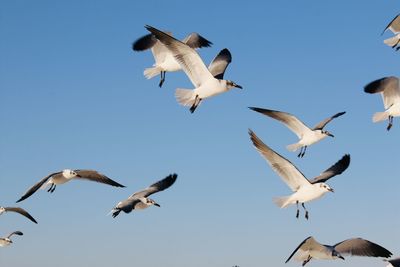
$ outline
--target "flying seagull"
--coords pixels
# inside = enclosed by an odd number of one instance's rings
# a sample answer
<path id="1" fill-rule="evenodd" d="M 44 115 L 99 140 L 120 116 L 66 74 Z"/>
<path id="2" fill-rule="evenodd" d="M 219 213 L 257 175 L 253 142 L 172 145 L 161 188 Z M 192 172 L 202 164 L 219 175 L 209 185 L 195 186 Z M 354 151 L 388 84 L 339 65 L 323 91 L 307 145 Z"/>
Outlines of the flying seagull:
<path id="1" fill-rule="evenodd" d="M 400 267 L 400 258 L 396 258 L 396 259 L 387 260 L 389 263 L 390 264 L 385 267 Z"/>
<path id="2" fill-rule="evenodd" d="M 16 231 L 14 232 L 13 232 L 6 237 L 2 238 L 0 238 L 0 247 L 3 247 L 8 246 L 12 243 L 13 243 L 11 239 L 9 238 L 13 235 L 18 235 L 22 236 L 24 234 L 20 231 Z"/>
<path id="3" fill-rule="evenodd" d="M 382 34 L 388 30 L 388 29 L 394 33 L 396 35 L 392 37 L 384 40 L 384 43 L 391 47 L 397 51 L 400 49 L 400 46 L 398 46 L 400 41 L 400 15 L 397 15 L 386 27 L 382 33 Z M 397 49 L 396 47 L 397 45 Z"/>
<path id="4" fill-rule="evenodd" d="M 0 205 L 0 215 L 7 212 L 15 212 L 20 214 L 24 216 L 33 222 L 37 224 L 37 221 L 25 210 L 19 207 L 1 207 Z"/>
<path id="5" fill-rule="evenodd" d="M 65 169 L 65 170 L 57 172 L 52 173 L 45 177 L 37 183 L 30 188 L 17 202 L 17 203 L 24 200 L 29 197 L 36 192 L 39 188 L 44 189 L 50 184 L 50 188 L 46 191 L 53 193 L 56 187 L 56 185 L 63 184 L 73 179 L 83 179 L 101 183 L 106 184 L 117 187 L 125 187 L 104 175 L 94 170 L 75 170 Z"/>
<path id="6" fill-rule="evenodd" d="M 299 261 L 303 261 L 302 266 L 306 264 L 312 259 L 322 259 L 329 260 L 341 258 L 340 259 L 344 260 L 343 255 L 358 256 L 376 257 L 380 257 L 389 258 L 392 254 L 391 252 L 381 246 L 369 241 L 361 238 L 353 238 L 345 240 L 334 245 L 325 245 L 321 244 L 315 240 L 311 235 L 303 241 L 293 252 L 286 261 L 286 263 L 296 254 L 295 259 Z"/>
<path id="7" fill-rule="evenodd" d="M 320 198 L 329 191 L 334 193 L 334 190 L 327 184 L 324 182 L 335 176 L 340 174 L 347 169 L 350 163 L 350 155 L 348 154 L 344 155 L 340 160 L 316 177 L 311 180 L 309 180 L 288 160 L 274 151 L 260 140 L 252 130 L 249 130 L 250 137 L 253 144 L 258 151 L 271 167 L 291 189 L 294 193 L 291 196 L 275 198 L 274 201 L 277 206 L 283 208 L 295 203 L 297 207 L 296 218 L 299 218 L 299 209 L 298 204 L 301 203 L 303 208 L 305 211 L 305 219 L 309 218 L 307 209 L 305 207 L 304 203 Z"/>
<path id="8" fill-rule="evenodd" d="M 300 147 L 300 152 L 297 157 L 303 157 L 306 151 L 307 147 L 311 145 L 320 141 L 328 136 L 335 137 L 330 132 L 323 130 L 326 125 L 335 118 L 339 117 L 347 112 L 340 112 L 318 123 L 315 127 L 311 129 L 308 127 L 301 121 L 293 115 L 289 113 L 273 110 L 254 107 L 249 107 L 250 109 L 275 119 L 279 121 L 284 124 L 297 135 L 300 140 L 296 143 L 287 146 L 287 149 L 291 151 L 295 151 Z"/>
<path id="9" fill-rule="evenodd" d="M 133 43 L 132 48 L 135 51 L 143 51 L 151 48 L 151 50 L 155 60 L 153 67 L 145 69 L 144 74 L 148 80 L 149 79 L 159 74 L 160 74 L 161 78 L 159 85 L 161 88 L 165 80 L 165 76 L 166 72 L 178 71 L 182 69 L 181 67 L 169 50 L 152 34 L 148 34 L 140 38 Z M 190 33 L 182 42 L 194 49 L 199 48 L 206 47 L 210 47 L 212 43 L 197 33 Z M 170 35 L 172 34 L 168 33 Z"/>
<path id="10" fill-rule="evenodd" d="M 235 87 L 241 89 L 243 88 L 232 81 L 216 78 L 205 65 L 197 52 L 192 48 L 186 44 L 159 30 L 147 25 L 145 27 L 159 40 L 160 40 L 176 59 L 195 87 L 194 90 L 178 88 L 175 93 L 176 98 L 179 103 L 184 106 L 190 106 L 190 112 L 193 113 L 202 100 L 225 92 Z"/>
<path id="11" fill-rule="evenodd" d="M 383 99 L 385 111 L 383 112 L 376 112 L 372 117 L 373 122 L 377 122 L 382 121 L 388 119 L 389 123 L 387 127 L 388 132 L 390 130 L 393 124 L 393 118 L 399 116 L 400 116 L 400 97 L 399 78 L 392 76 L 388 77 L 385 77 L 371 82 L 364 87 L 364 92 L 372 94 L 377 93 L 381 93 Z"/>
<path id="12" fill-rule="evenodd" d="M 160 205 L 153 200 L 147 197 L 153 194 L 164 190 L 168 188 L 174 184 L 177 178 L 177 174 L 171 174 L 165 178 L 153 184 L 145 189 L 135 193 L 125 200 L 118 203 L 111 211 L 113 218 L 119 215 L 120 211 L 124 211 L 125 213 L 129 213 L 133 210 L 138 210 L 147 208 L 153 205 L 160 207 Z"/>

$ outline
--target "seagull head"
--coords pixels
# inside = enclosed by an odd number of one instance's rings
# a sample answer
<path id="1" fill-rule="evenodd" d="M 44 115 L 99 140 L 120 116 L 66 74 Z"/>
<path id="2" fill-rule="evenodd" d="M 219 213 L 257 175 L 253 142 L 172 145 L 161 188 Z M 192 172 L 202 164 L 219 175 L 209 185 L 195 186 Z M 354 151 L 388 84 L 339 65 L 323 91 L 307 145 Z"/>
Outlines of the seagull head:
<path id="1" fill-rule="evenodd" d="M 322 131 L 322 133 L 328 136 L 333 137 L 334 137 L 334 135 L 327 131 Z"/>
<path id="2" fill-rule="evenodd" d="M 161 206 L 153 200 L 149 198 L 147 198 L 146 201 L 146 205 L 150 206 L 153 205 L 159 207 Z"/>
<path id="3" fill-rule="evenodd" d="M 63 170 L 63 174 L 62 172 L 63 176 L 67 179 L 70 179 L 76 177 L 80 177 L 76 172 L 70 169 L 67 169 Z"/>
<path id="4" fill-rule="evenodd" d="M 5 212 L 5 208 L 4 207 L 0 207 L 0 215 Z"/>
<path id="5" fill-rule="evenodd" d="M 327 191 L 334 192 L 334 191 L 328 184 L 324 183 L 320 183 L 320 188 L 324 191 L 329 192 Z"/>
<path id="6" fill-rule="evenodd" d="M 332 256 L 334 259 L 339 258 L 343 260 L 345 260 L 345 259 L 340 253 L 335 250 L 332 251 Z"/>
<path id="7" fill-rule="evenodd" d="M 228 90 L 234 88 L 244 89 L 242 87 L 242 86 L 239 85 L 232 81 L 228 80 L 226 80 L 226 86 Z"/>

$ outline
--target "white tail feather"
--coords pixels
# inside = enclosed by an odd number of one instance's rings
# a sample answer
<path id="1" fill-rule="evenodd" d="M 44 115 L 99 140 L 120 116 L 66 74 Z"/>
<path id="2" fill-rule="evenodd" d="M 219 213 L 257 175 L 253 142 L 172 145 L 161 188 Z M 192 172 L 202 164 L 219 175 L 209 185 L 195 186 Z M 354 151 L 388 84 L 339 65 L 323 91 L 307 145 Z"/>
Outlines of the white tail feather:
<path id="1" fill-rule="evenodd" d="M 392 46 L 396 45 L 399 41 L 400 37 L 400 34 L 398 34 L 390 38 L 384 40 L 384 43 L 388 45 L 388 46 Z"/>
<path id="2" fill-rule="evenodd" d="M 295 151 L 300 148 L 302 147 L 302 145 L 298 143 L 296 143 L 294 144 L 288 145 L 286 148 L 290 151 Z"/>
<path id="3" fill-rule="evenodd" d="M 160 74 L 161 70 L 160 68 L 156 66 L 157 67 L 146 68 L 144 71 L 144 76 L 148 79 L 150 79 L 154 77 L 155 76 Z"/>
<path id="4" fill-rule="evenodd" d="M 287 207 L 289 205 L 288 201 L 290 197 L 290 196 L 286 197 L 279 197 L 273 198 L 273 201 L 278 207 L 283 208 Z"/>
<path id="5" fill-rule="evenodd" d="M 175 94 L 176 99 L 178 102 L 180 104 L 184 106 L 192 106 L 194 103 L 195 99 L 195 95 L 194 90 L 190 89 L 187 89 L 177 88 Z"/>
<path id="6" fill-rule="evenodd" d="M 376 112 L 373 116 L 372 120 L 373 120 L 374 123 L 382 121 L 388 119 L 389 115 L 388 113 L 384 112 Z"/>

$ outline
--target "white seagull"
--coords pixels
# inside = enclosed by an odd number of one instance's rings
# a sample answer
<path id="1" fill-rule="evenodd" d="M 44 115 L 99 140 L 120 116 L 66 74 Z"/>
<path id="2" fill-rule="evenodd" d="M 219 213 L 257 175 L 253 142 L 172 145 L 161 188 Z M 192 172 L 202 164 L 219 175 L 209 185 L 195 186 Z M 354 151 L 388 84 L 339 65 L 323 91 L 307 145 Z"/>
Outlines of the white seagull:
<path id="1" fill-rule="evenodd" d="M 24 216 L 33 222 L 37 224 L 37 221 L 25 210 L 19 207 L 1 207 L 0 205 L 0 215 L 7 212 L 15 212 L 20 214 Z"/>
<path id="2" fill-rule="evenodd" d="M 390 263 L 385 267 L 400 267 L 400 258 L 395 258 L 397 259 L 386 260 Z"/>
<path id="3" fill-rule="evenodd" d="M 24 234 L 20 231 L 16 231 L 14 232 L 13 232 L 6 237 L 2 238 L 0 238 L 0 247 L 3 247 L 8 246 L 12 243 L 13 243 L 11 239 L 9 238 L 13 235 L 18 235 L 22 236 Z"/>
<path id="4" fill-rule="evenodd" d="M 364 92 L 372 94 L 377 93 L 381 93 L 383 99 L 385 111 L 383 112 L 378 112 L 374 114 L 372 118 L 373 122 L 379 122 L 388 119 L 389 123 L 387 127 L 388 132 L 390 130 L 393 124 L 393 118 L 399 116 L 400 116 L 400 95 L 399 78 L 392 76 L 375 80 L 368 84 L 364 88 Z"/>
<path id="5" fill-rule="evenodd" d="M 279 208 L 284 208 L 295 203 L 297 208 L 296 215 L 297 219 L 299 216 L 299 209 L 298 204 L 301 203 L 305 211 L 305 218 L 308 219 L 308 212 L 304 204 L 305 203 L 319 198 L 329 191 L 334 193 L 334 191 L 329 185 L 324 182 L 335 176 L 340 174 L 347 169 L 350 163 L 350 155 L 348 154 L 344 155 L 340 160 L 316 177 L 311 180 L 309 180 L 288 160 L 274 151 L 260 140 L 253 131 L 249 130 L 250 137 L 253 144 L 258 151 L 271 167 L 291 189 L 294 193 L 291 196 L 274 198 L 274 202 Z"/>
<path id="6" fill-rule="evenodd" d="M 242 87 L 230 80 L 218 79 L 223 76 L 223 75 L 216 78 L 205 65 L 197 52 L 192 48 L 186 44 L 159 30 L 148 25 L 144 26 L 159 40 L 164 44 L 166 48 L 170 51 L 192 82 L 196 89 L 187 89 L 177 88 L 175 94 L 176 98 L 179 103 L 184 106 L 190 106 L 190 112 L 193 113 L 202 100 L 222 93 L 236 87 L 242 89 Z"/>
<path id="7" fill-rule="evenodd" d="M 111 210 L 112 216 L 114 218 L 119 215 L 120 211 L 124 211 L 125 213 L 129 213 L 133 210 L 138 210 L 147 208 L 153 205 L 159 207 L 161 206 L 153 200 L 147 197 L 153 194 L 164 190 L 168 188 L 174 184 L 177 178 L 177 174 L 171 174 L 165 178 L 153 184 L 145 189 L 135 193 L 126 199 L 120 202 Z"/>
<path id="8" fill-rule="evenodd" d="M 148 34 L 140 38 L 133 43 L 132 48 L 135 51 L 143 51 L 151 48 L 151 50 L 155 60 L 153 67 L 145 69 L 144 74 L 147 79 L 149 79 L 159 74 L 160 74 L 161 78 L 159 85 L 161 88 L 165 80 L 165 76 L 166 72 L 178 71 L 182 69 L 181 67 L 169 50 L 152 34 Z M 205 47 L 210 47 L 212 43 L 197 33 L 190 33 L 182 42 L 186 44 L 193 49 Z M 167 33 L 170 35 L 172 33 Z"/>
<path id="9" fill-rule="evenodd" d="M 391 47 L 397 51 L 400 49 L 400 46 L 398 46 L 400 41 L 400 15 L 397 15 L 386 27 L 382 33 L 382 34 L 388 30 L 388 29 L 394 33 L 396 35 L 392 37 L 384 40 L 384 43 Z M 396 47 L 397 45 L 397 49 Z"/>
<path id="10" fill-rule="evenodd" d="M 301 121 L 293 115 L 289 113 L 273 110 L 254 107 L 248 107 L 255 111 L 275 119 L 279 121 L 285 125 L 297 135 L 300 140 L 296 143 L 287 146 L 287 149 L 291 151 L 295 151 L 300 147 L 300 152 L 297 157 L 303 157 L 306 151 L 307 147 L 311 145 L 320 141 L 328 136 L 335 137 L 329 132 L 322 129 L 332 120 L 346 113 L 347 112 L 340 112 L 318 123 L 315 127 L 311 129 L 307 126 Z"/>
<path id="11" fill-rule="evenodd" d="M 56 185 L 63 184 L 74 179 L 83 179 L 101 183 L 106 184 L 117 187 L 125 187 L 104 175 L 94 170 L 75 170 L 65 169 L 65 170 L 57 172 L 52 173 L 45 177 L 37 183 L 30 188 L 17 202 L 22 201 L 29 197 L 36 192 L 39 188 L 44 189 L 50 185 L 50 188 L 46 191 L 53 193 L 56 187 Z"/>
<path id="12" fill-rule="evenodd" d="M 358 256 L 376 257 L 380 257 L 389 258 L 392 254 L 391 252 L 381 246 L 367 240 L 360 238 L 353 238 L 345 240 L 334 245 L 325 245 L 321 244 L 315 240 L 311 235 L 303 241 L 293 252 L 286 261 L 286 263 L 296 254 L 295 259 L 299 261 L 303 261 L 302 266 L 306 264 L 312 259 L 320 259 L 329 260 L 341 258 L 340 259 L 344 260 L 343 255 Z"/>

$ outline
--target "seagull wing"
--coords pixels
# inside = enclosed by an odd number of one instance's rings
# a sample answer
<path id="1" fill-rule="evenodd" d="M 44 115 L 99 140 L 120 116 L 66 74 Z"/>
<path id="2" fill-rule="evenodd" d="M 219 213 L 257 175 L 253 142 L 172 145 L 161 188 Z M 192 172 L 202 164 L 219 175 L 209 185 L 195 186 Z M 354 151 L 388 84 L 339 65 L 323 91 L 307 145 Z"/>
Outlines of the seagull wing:
<path id="1" fill-rule="evenodd" d="M 376 257 L 380 257 L 389 258 L 392 254 L 391 252 L 381 246 L 367 240 L 360 238 L 353 238 L 342 241 L 334 246 L 335 250 L 341 254 L 345 254 L 353 256 L 361 256 Z"/>
<path id="2" fill-rule="evenodd" d="M 400 258 L 395 258 L 397 259 L 388 260 L 388 261 L 391 265 L 393 267 L 400 267 Z"/>
<path id="3" fill-rule="evenodd" d="M 302 186 L 311 184 L 306 178 L 292 163 L 277 153 L 262 142 L 256 135 L 252 130 L 249 130 L 249 134 L 252 142 L 255 147 L 258 151 L 267 161 L 271 167 L 291 189 L 291 190 L 296 191 Z"/>
<path id="4" fill-rule="evenodd" d="M 306 132 L 311 130 L 304 124 L 304 123 L 294 116 L 292 114 L 284 112 L 266 109 L 254 107 L 248 107 L 251 109 L 255 111 L 275 119 L 283 123 L 284 124 L 291 130 L 300 138 L 302 138 L 302 135 Z"/>
<path id="5" fill-rule="evenodd" d="M 22 236 L 24 234 L 20 231 L 15 231 L 11 233 L 10 233 L 7 238 L 9 238 L 13 235 L 18 235 Z"/>
<path id="6" fill-rule="evenodd" d="M 148 34 L 136 40 L 132 45 L 132 49 L 135 51 L 143 51 L 153 47 L 157 42 L 158 41 L 156 37 L 155 36 L 151 34 Z"/>
<path id="7" fill-rule="evenodd" d="M 153 184 L 147 188 L 138 192 L 135 193 L 128 198 L 129 199 L 136 199 L 142 197 L 147 197 L 157 192 L 162 191 L 168 188 L 174 184 L 177 178 L 177 174 L 170 174 L 170 175 L 163 179 Z"/>
<path id="8" fill-rule="evenodd" d="M 397 77 L 391 76 L 390 77 L 386 77 L 373 81 L 365 86 L 364 88 L 364 92 L 373 94 L 374 93 L 382 93 L 382 96 L 384 104 L 385 109 L 387 109 L 392 105 L 395 103 L 400 102 L 400 95 L 399 80 Z"/>
<path id="9" fill-rule="evenodd" d="M 78 176 L 74 178 L 84 179 L 92 181 L 101 183 L 106 184 L 117 187 L 125 187 L 125 186 L 120 184 L 106 176 L 94 170 L 74 170 L 74 172 L 76 172 Z"/>
<path id="10" fill-rule="evenodd" d="M 30 188 L 20 199 L 16 201 L 17 203 L 24 200 L 29 197 L 37 191 L 42 185 L 48 181 L 48 179 L 55 175 L 63 173 L 61 172 L 54 172 L 56 173 L 52 173 L 45 177 L 37 183 Z"/>
<path id="11" fill-rule="evenodd" d="M 295 259 L 299 260 L 303 260 L 307 259 L 309 255 L 309 251 L 317 251 L 326 252 L 327 248 L 319 243 L 311 236 L 310 236 L 300 243 L 298 246 L 292 253 L 285 262 L 286 264 L 296 253 L 300 255 Z"/>
<path id="12" fill-rule="evenodd" d="M 31 220 L 33 222 L 37 224 L 37 221 L 25 210 L 19 207 L 6 207 L 4 208 L 6 212 L 15 212 L 20 214 Z"/>
<path id="13" fill-rule="evenodd" d="M 219 53 L 213 60 L 210 64 L 208 68 L 211 74 L 217 79 L 223 79 L 224 73 L 226 69 L 233 59 L 229 50 L 225 48 L 226 49 L 221 50 Z"/>
<path id="14" fill-rule="evenodd" d="M 350 163 L 350 155 L 346 154 L 338 161 L 318 176 L 311 180 L 310 182 L 313 184 L 321 182 L 324 182 L 335 176 L 340 174 L 345 171 L 348 167 Z"/>
<path id="15" fill-rule="evenodd" d="M 397 15 L 385 28 L 381 35 L 383 35 L 384 32 L 388 29 L 389 29 L 395 34 L 400 32 L 400 15 Z"/>
<path id="16" fill-rule="evenodd" d="M 201 86 L 203 82 L 213 78 L 213 77 L 207 68 L 197 52 L 192 48 L 178 40 L 167 34 L 157 29 L 147 25 L 148 26 L 144 26 L 159 39 L 173 55 L 184 71 L 190 79 L 193 84 L 196 88 Z"/>
<path id="17" fill-rule="evenodd" d="M 313 129 L 313 130 L 317 130 L 318 129 L 322 130 L 326 125 L 327 124 L 335 118 L 339 117 L 340 116 L 341 116 L 347 112 L 340 112 L 336 114 L 328 118 L 327 118 L 316 125 Z"/>
<path id="18" fill-rule="evenodd" d="M 192 33 L 189 35 L 183 40 L 181 41 L 190 47 L 194 49 L 199 48 L 206 47 L 210 47 L 212 44 L 213 43 L 209 41 L 197 33 Z"/>

